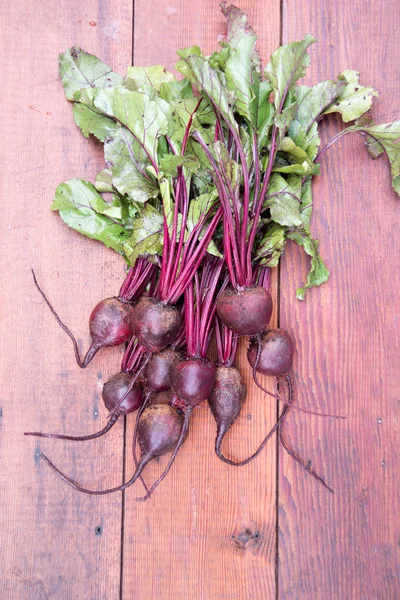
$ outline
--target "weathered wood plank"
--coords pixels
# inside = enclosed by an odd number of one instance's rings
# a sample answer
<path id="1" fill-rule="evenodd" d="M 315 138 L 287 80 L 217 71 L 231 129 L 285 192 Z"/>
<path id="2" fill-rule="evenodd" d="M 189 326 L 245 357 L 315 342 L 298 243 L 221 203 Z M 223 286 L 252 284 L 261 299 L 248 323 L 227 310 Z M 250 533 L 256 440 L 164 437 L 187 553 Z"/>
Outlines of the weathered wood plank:
<path id="1" fill-rule="evenodd" d="M 104 163 L 100 145 L 84 140 L 73 121 L 71 110 L 58 77 L 58 54 L 75 43 L 99 56 L 123 72 L 131 59 L 132 3 L 65 0 L 57 3 L 20 1 L 3 6 L 1 17 L 2 95 L 2 186 L 1 286 L 1 316 L 0 341 L 2 386 L 0 431 L 0 530 L 0 598 L 62 598 L 113 599 L 119 597 L 121 534 L 121 498 L 117 496 L 98 499 L 80 495 L 57 479 L 38 457 L 39 450 L 47 452 L 61 468 L 81 481 L 94 485 L 121 482 L 123 455 L 123 424 L 117 425 L 109 437 L 95 442 L 80 444 L 22 437 L 25 430 L 92 432 L 104 425 L 105 412 L 100 397 L 101 382 L 118 366 L 120 355 L 118 349 L 100 354 L 84 373 L 75 365 L 71 343 L 55 322 L 33 285 L 29 267 L 34 267 L 40 280 L 60 314 L 75 332 L 84 348 L 89 342 L 87 322 L 92 307 L 101 298 L 115 293 L 122 278 L 123 264 L 112 252 L 68 229 L 50 209 L 55 187 L 63 180 L 74 177 L 92 179 Z"/>
<path id="2" fill-rule="evenodd" d="M 288 248 L 281 270 L 281 325 L 294 333 L 298 349 L 295 365 L 299 404 L 322 411 L 348 414 L 347 422 L 334 422 L 292 413 L 287 432 L 294 447 L 334 487 L 335 495 L 331 496 L 286 455 L 280 462 L 279 511 L 279 598 L 373 599 L 394 598 L 400 596 L 399 524 L 396 518 L 400 493 L 397 473 L 400 448 L 399 423 L 399 395 L 400 329 L 398 295 L 400 238 L 398 232 L 400 203 L 390 186 L 388 168 L 383 157 L 374 162 L 365 154 L 362 138 L 346 138 L 324 156 L 321 176 L 314 185 L 314 201 L 317 214 L 313 228 L 321 243 L 321 251 L 332 274 L 328 284 L 311 292 L 303 304 L 295 300 L 295 290 L 300 282 L 299 271 L 305 274 L 305 261 L 294 247 Z M 308 31 L 320 40 L 312 52 L 312 64 L 306 82 L 335 77 L 342 69 L 351 67 L 360 71 L 362 82 L 371 83 L 381 91 L 381 98 L 374 109 L 377 123 L 399 118 L 398 37 L 400 22 L 397 2 L 373 3 L 334 1 L 309 2 L 286 0 L 283 13 L 283 42 L 298 39 Z M 323 136 L 326 140 L 337 130 L 338 122 L 332 119 Z"/>
<path id="3" fill-rule="evenodd" d="M 275 598 L 275 450 L 273 442 L 257 461 L 242 469 L 236 469 L 220 462 L 212 452 L 216 426 L 205 404 L 194 415 L 189 437 L 166 481 L 162 483 L 152 498 L 145 504 L 135 502 L 135 497 L 141 493 L 140 486 L 126 492 L 123 598 L 190 600 Z M 218 4 L 210 1 L 198 3 L 193 0 L 165 3 L 160 0 L 150 3 L 139 0 L 135 2 L 134 39 L 134 57 L 136 65 L 163 64 L 170 68 L 176 60 L 175 50 L 198 43 L 208 53 L 216 48 L 218 35 L 224 33 L 224 20 L 218 9 Z M 229 437 L 228 450 L 240 459 L 248 456 L 265 435 L 275 418 L 275 406 L 251 385 L 243 344 L 239 361 L 249 385 L 249 396 L 247 407 Z M 241 3 L 241 8 L 247 13 L 260 37 L 260 46 L 264 59 L 279 44 L 279 2 L 261 3 L 248 1 Z M 153 482 L 167 462 L 161 460 L 159 465 L 149 465 L 146 474 L 147 482 Z M 130 443 L 134 419 L 128 419 L 127 452 L 127 471 L 131 472 L 132 464 Z"/>

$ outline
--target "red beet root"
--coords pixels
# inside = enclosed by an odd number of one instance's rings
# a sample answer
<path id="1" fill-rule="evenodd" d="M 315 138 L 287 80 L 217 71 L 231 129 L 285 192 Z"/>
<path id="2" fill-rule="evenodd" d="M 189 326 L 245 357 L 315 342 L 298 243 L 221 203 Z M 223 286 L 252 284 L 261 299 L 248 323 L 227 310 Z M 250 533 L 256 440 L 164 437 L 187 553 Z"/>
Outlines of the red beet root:
<path id="1" fill-rule="evenodd" d="M 217 424 L 217 433 L 215 443 L 215 452 L 219 457 L 221 453 L 220 448 L 223 439 L 230 427 L 233 425 L 240 413 L 246 398 L 247 389 L 239 370 L 234 367 L 229 367 L 221 366 L 217 368 L 215 384 L 212 392 L 208 400 L 209 406 Z"/>
<path id="2" fill-rule="evenodd" d="M 217 300 L 217 313 L 222 322 L 231 330 L 240 335 L 254 335 L 263 331 L 267 325 L 271 317 L 273 305 L 271 296 L 267 290 L 261 286 L 247 287 L 242 291 L 237 291 L 228 288 L 221 293 Z"/>
<path id="3" fill-rule="evenodd" d="M 122 398 L 124 398 L 122 403 L 121 403 L 117 414 L 120 416 L 128 414 L 137 410 L 143 404 L 143 386 L 137 381 L 132 388 L 131 385 L 134 376 L 124 372 L 120 372 L 109 379 L 103 386 L 102 395 L 105 406 L 111 412 L 115 408 Z"/>
<path id="4" fill-rule="evenodd" d="M 45 301 L 60 327 L 64 330 L 73 342 L 76 361 L 80 368 L 84 368 L 88 365 L 98 351 L 103 347 L 110 347 L 122 344 L 129 340 L 132 335 L 131 318 L 132 309 L 130 305 L 114 297 L 105 299 L 99 302 L 92 311 L 89 321 L 89 328 L 92 339 L 92 343 L 83 360 L 81 359 L 78 344 L 73 334 L 61 320 L 42 289 L 38 283 L 33 269 L 32 273 L 35 285 Z"/>
<path id="5" fill-rule="evenodd" d="M 92 339 L 92 343 L 85 357 L 80 366 L 83 368 L 87 366 L 99 349 L 106 347 L 111 347 L 120 345 L 128 341 L 132 336 L 131 318 L 132 312 L 132 306 L 114 297 L 102 300 L 96 305 L 91 314 L 89 320 L 89 329 Z"/>
<path id="6" fill-rule="evenodd" d="M 170 372 L 172 367 L 176 365 L 180 360 L 180 354 L 169 348 L 167 348 L 153 355 L 146 367 L 144 374 L 146 382 L 146 386 L 148 389 L 158 393 L 161 392 L 165 392 L 169 390 L 171 386 Z"/>
<path id="7" fill-rule="evenodd" d="M 190 358 L 179 363 L 171 369 L 171 386 L 176 395 L 183 400 L 189 407 L 195 407 L 209 397 L 213 389 L 216 376 L 216 368 L 214 364 L 207 360 L 203 359 Z"/>
<path id="8" fill-rule="evenodd" d="M 295 348 L 293 339 L 287 331 L 280 329 L 274 329 L 268 331 L 262 335 L 261 339 L 256 338 L 252 340 L 247 354 L 249 363 L 253 368 L 256 364 L 256 371 L 262 374 L 270 376 L 283 376 L 292 368 L 293 358 Z"/>
<path id="9" fill-rule="evenodd" d="M 47 457 L 43 454 L 40 455 L 56 473 L 66 482 L 78 491 L 92 495 L 102 495 L 124 490 L 130 486 L 138 479 L 148 462 L 152 459 L 173 451 L 175 456 L 178 449 L 185 439 L 185 436 L 182 418 L 175 409 L 168 405 L 163 404 L 148 407 L 143 413 L 142 417 L 138 425 L 138 440 L 141 453 L 141 457 L 137 468 L 134 474 L 129 481 L 117 487 L 99 491 L 83 488 L 67 477 L 55 467 Z M 151 493 L 155 486 L 149 491 Z"/>
<path id="10" fill-rule="evenodd" d="M 177 336 L 180 330 L 182 320 L 179 311 L 174 307 L 170 305 L 162 303 L 152 298 L 144 297 L 137 304 L 132 313 L 131 323 L 133 332 L 136 336 L 141 344 L 150 352 L 158 352 L 173 342 Z"/>

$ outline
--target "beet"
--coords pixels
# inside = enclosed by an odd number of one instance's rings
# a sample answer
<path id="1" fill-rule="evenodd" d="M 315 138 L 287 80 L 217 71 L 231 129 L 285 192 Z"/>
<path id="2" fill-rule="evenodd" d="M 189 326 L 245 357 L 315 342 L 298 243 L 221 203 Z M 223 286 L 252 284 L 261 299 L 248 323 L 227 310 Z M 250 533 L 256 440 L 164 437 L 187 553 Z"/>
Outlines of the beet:
<path id="1" fill-rule="evenodd" d="M 138 425 L 138 440 L 141 453 L 141 458 L 134 474 L 129 481 L 117 487 L 104 490 L 92 490 L 84 488 L 78 485 L 72 480 L 68 478 L 43 454 L 40 455 L 54 471 L 67 483 L 77 490 L 84 493 L 92 495 L 102 495 L 124 490 L 129 487 L 138 479 L 148 462 L 154 458 L 161 456 L 169 452 L 174 451 L 174 457 L 178 449 L 186 439 L 184 428 L 184 422 L 182 418 L 175 409 L 168 405 L 163 404 L 161 405 L 156 405 L 146 408 Z M 148 492 L 151 493 L 155 486 Z"/>
<path id="2" fill-rule="evenodd" d="M 126 396 L 121 403 L 119 409 L 112 414 L 106 426 L 101 430 L 93 434 L 82 436 L 74 436 L 59 434 L 50 434 L 38 432 L 25 432 L 24 435 L 29 436 L 77 441 L 85 441 L 94 439 L 100 437 L 109 431 L 117 421 L 119 417 L 135 411 L 142 406 L 144 398 L 142 385 L 138 382 L 131 386 L 133 376 L 124 372 L 120 372 L 109 379 L 103 386 L 102 395 L 104 403 L 108 411 L 112 411 L 114 407 L 118 405 L 126 393 Z"/>
<path id="3" fill-rule="evenodd" d="M 111 347 L 120 345 L 128 341 L 132 336 L 131 318 L 132 312 L 132 308 L 129 304 L 113 297 L 102 300 L 96 305 L 91 314 L 89 320 L 89 329 L 92 339 L 92 343 L 85 357 L 80 366 L 84 369 L 100 348 L 107 347 Z"/>
<path id="4" fill-rule="evenodd" d="M 274 329 L 268 331 L 261 336 L 261 339 L 258 338 L 251 340 L 247 355 L 249 363 L 253 368 L 256 364 L 256 371 L 262 374 L 270 376 L 283 376 L 292 368 L 294 350 L 295 348 L 293 339 L 288 332 L 282 329 Z"/>
<path id="5" fill-rule="evenodd" d="M 102 395 L 104 403 L 108 411 L 113 411 L 122 398 L 123 400 L 118 409 L 119 416 L 125 415 L 135 411 L 143 404 L 143 387 L 138 381 L 131 387 L 133 376 L 125 372 L 120 372 L 110 378 L 104 385 L 102 391 Z"/>
<path id="6" fill-rule="evenodd" d="M 179 311 L 173 306 L 162 303 L 153 298 L 146 297 L 142 297 L 132 312 L 131 323 L 133 332 L 136 336 L 141 344 L 150 352 L 158 352 L 173 342 L 177 336 L 180 330 L 182 321 Z"/>
<path id="7" fill-rule="evenodd" d="M 263 286 L 252 286 L 239 291 L 228 288 L 221 293 L 217 299 L 217 313 L 222 322 L 231 330 L 240 335 L 254 335 L 263 331 L 269 322 L 272 314 L 273 302 L 270 294 Z"/>
<path id="8" fill-rule="evenodd" d="M 101 301 L 96 305 L 91 314 L 89 320 L 89 329 L 92 339 L 92 343 L 83 360 L 81 359 L 78 344 L 73 334 L 61 320 L 42 289 L 38 284 L 35 273 L 31 270 L 33 275 L 34 283 L 59 325 L 67 334 L 73 342 L 76 361 L 80 368 L 86 368 L 95 355 L 101 348 L 116 346 L 127 342 L 132 336 L 131 318 L 132 310 L 131 306 L 127 303 L 115 297 L 105 299 Z"/>
<path id="9" fill-rule="evenodd" d="M 180 362 L 171 369 L 171 387 L 178 397 L 185 401 L 188 406 L 195 407 L 210 396 L 214 386 L 216 375 L 216 367 L 213 363 L 205 359 L 190 358 Z"/>
<path id="10" fill-rule="evenodd" d="M 241 375 L 238 369 L 234 367 L 218 366 L 216 373 L 216 378 L 213 390 L 208 399 L 209 406 L 217 424 L 217 433 L 215 443 L 215 452 L 219 456 L 222 441 L 228 430 L 234 423 L 240 413 L 246 398 L 247 388 Z"/>
<path id="11" fill-rule="evenodd" d="M 153 354 L 145 369 L 144 375 L 146 382 L 146 388 L 155 392 L 165 392 L 169 390 L 171 386 L 170 374 L 171 368 L 177 364 L 180 360 L 180 355 L 169 347 L 154 354 Z"/>

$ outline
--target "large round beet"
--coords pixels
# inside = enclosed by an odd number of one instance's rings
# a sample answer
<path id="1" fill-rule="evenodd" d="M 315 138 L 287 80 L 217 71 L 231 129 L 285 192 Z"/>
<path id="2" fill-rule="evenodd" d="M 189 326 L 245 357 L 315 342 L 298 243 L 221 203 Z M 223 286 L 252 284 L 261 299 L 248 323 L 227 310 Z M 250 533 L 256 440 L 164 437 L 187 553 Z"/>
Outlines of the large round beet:
<path id="1" fill-rule="evenodd" d="M 263 334 L 261 340 L 253 339 L 250 344 L 247 355 L 250 365 L 254 367 L 257 357 L 259 344 L 260 346 L 260 355 L 256 370 L 262 374 L 272 376 L 281 376 L 286 374 L 292 366 L 294 350 L 295 348 L 293 339 L 287 331 L 280 329 L 272 329 Z"/>
<path id="2" fill-rule="evenodd" d="M 233 367 L 218 366 L 216 373 L 216 377 L 214 387 L 211 394 L 208 399 L 209 406 L 218 426 L 217 437 L 220 432 L 224 435 L 229 428 L 235 421 L 240 413 L 246 398 L 247 388 L 241 375 L 238 369 Z"/>
<path id="3" fill-rule="evenodd" d="M 172 452 L 175 448 L 180 437 L 183 421 L 181 417 L 175 409 L 167 404 L 160 404 L 148 407 L 144 412 L 138 425 L 138 440 L 140 449 L 143 456 L 149 456 L 153 457 L 160 456 L 168 452 Z"/>
<path id="4" fill-rule="evenodd" d="M 122 398 L 124 399 L 119 408 L 118 413 L 120 415 L 125 415 L 137 410 L 143 404 L 143 386 L 138 382 L 136 382 L 133 387 L 129 389 L 133 380 L 133 376 L 125 372 L 121 372 L 116 374 L 109 379 L 105 383 L 102 390 L 102 395 L 104 403 L 108 411 L 112 412 L 114 408 L 118 405 Z"/>
<path id="5" fill-rule="evenodd" d="M 240 335 L 254 335 L 262 332 L 267 325 L 271 317 L 273 305 L 271 296 L 267 290 L 261 286 L 247 287 L 242 291 L 236 291 L 229 288 L 223 291 L 218 297 L 216 306 L 218 315 L 222 322 L 231 330 Z"/>
<path id="6" fill-rule="evenodd" d="M 170 373 L 172 367 L 180 361 L 180 354 L 169 348 L 165 348 L 165 349 L 152 355 L 150 360 L 145 369 L 144 375 L 146 382 L 146 387 L 150 390 L 157 392 L 164 392 L 169 390 L 171 386 Z"/>
<path id="7" fill-rule="evenodd" d="M 207 360 L 191 358 L 178 363 L 171 370 L 171 386 L 176 395 L 187 403 L 188 406 L 195 407 L 209 397 L 214 386 L 216 374 L 216 368 L 214 364 Z"/>
<path id="8" fill-rule="evenodd" d="M 180 330 L 182 321 L 179 311 L 174 307 L 170 305 L 165 305 L 155 299 L 147 297 L 143 297 L 134 308 L 131 319 L 132 329 L 139 341 L 149 352 L 158 352 L 173 342 L 177 336 Z"/>

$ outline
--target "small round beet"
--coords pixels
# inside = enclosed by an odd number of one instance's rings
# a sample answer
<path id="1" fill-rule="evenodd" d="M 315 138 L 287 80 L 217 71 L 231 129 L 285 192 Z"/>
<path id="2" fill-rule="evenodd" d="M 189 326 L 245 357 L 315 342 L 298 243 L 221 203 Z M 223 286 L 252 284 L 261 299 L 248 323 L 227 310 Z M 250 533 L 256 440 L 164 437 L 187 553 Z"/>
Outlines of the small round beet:
<path id="1" fill-rule="evenodd" d="M 94 308 L 89 319 L 89 330 L 92 338 L 92 342 L 83 360 L 81 358 L 78 344 L 75 337 L 67 326 L 63 323 L 42 289 L 38 283 L 34 271 L 32 270 L 33 279 L 36 286 L 41 295 L 60 326 L 67 334 L 70 338 L 74 347 L 76 361 L 80 368 L 85 368 L 91 361 L 95 355 L 101 348 L 116 346 L 125 343 L 132 337 L 131 318 L 132 309 L 130 305 L 123 301 L 115 297 L 105 299 L 99 302 Z"/>
<path id="2" fill-rule="evenodd" d="M 134 308 L 131 319 L 132 329 L 139 341 L 149 352 L 158 352 L 173 342 L 177 336 L 180 330 L 182 321 L 179 311 L 174 307 L 170 305 L 165 305 L 153 298 L 143 297 Z"/>
<path id="3" fill-rule="evenodd" d="M 164 472 L 148 492 L 151 493 L 158 484 L 166 475 L 179 449 L 186 438 L 190 410 L 184 420 L 173 407 L 165 404 L 151 406 L 145 409 L 138 424 L 138 440 L 141 453 L 141 458 L 132 477 L 125 483 L 116 487 L 103 490 L 93 490 L 82 487 L 67 477 L 43 454 L 40 455 L 47 463 L 65 482 L 78 491 L 92 495 L 102 495 L 124 490 L 131 486 L 140 477 L 143 470 L 150 461 L 169 452 L 173 452 L 173 456 Z"/>
<path id="4" fill-rule="evenodd" d="M 271 317 L 273 305 L 271 296 L 267 290 L 261 286 L 246 287 L 243 291 L 236 291 L 229 288 L 223 291 L 218 297 L 216 306 L 218 315 L 222 322 L 231 330 L 240 335 L 254 335 L 262 332 L 267 325 Z"/>
<path id="5" fill-rule="evenodd" d="M 132 312 L 132 307 L 128 304 L 114 297 L 102 300 L 98 303 L 93 310 L 89 319 L 89 329 L 92 339 L 92 343 L 84 359 L 80 365 L 84 369 L 100 349 L 104 347 L 111 347 L 123 344 L 129 340 L 132 336 L 131 318 Z"/>
<path id="6" fill-rule="evenodd" d="M 174 450 L 180 437 L 181 433 L 183 420 L 176 410 L 167 404 L 150 405 L 144 412 L 138 425 L 138 441 L 142 456 L 146 456 L 157 457 Z"/>
<path id="7" fill-rule="evenodd" d="M 259 344 L 260 346 L 260 354 L 258 363 L 256 369 L 261 374 L 272 376 L 282 376 L 286 374 L 292 366 L 295 346 L 292 338 L 287 331 L 280 329 L 272 329 L 263 334 L 260 340 L 256 339 L 251 340 L 247 355 L 249 363 L 253 368 L 256 362 Z"/>
<path id="8" fill-rule="evenodd" d="M 170 348 L 166 348 L 154 354 L 153 354 L 145 370 L 144 375 L 146 382 L 146 387 L 150 390 L 157 392 L 164 392 L 169 390 L 171 386 L 170 373 L 172 367 L 180 361 L 180 355 Z"/>
<path id="9" fill-rule="evenodd" d="M 123 397 L 124 399 L 119 408 L 118 413 L 120 416 L 128 414 L 137 410 L 143 403 L 143 386 L 137 381 L 131 389 L 130 389 L 132 381 L 134 377 L 126 372 L 121 372 L 116 374 L 109 379 L 105 383 L 102 390 L 102 395 L 104 403 L 108 411 L 112 412 L 114 408 L 115 408 Z"/>
<path id="10" fill-rule="evenodd" d="M 171 386 L 176 395 L 187 403 L 188 406 L 195 407 L 210 396 L 215 383 L 216 371 L 216 366 L 208 360 L 191 358 L 178 363 L 171 370 Z"/>
<path id="11" fill-rule="evenodd" d="M 233 424 L 239 415 L 245 401 L 247 392 L 247 388 L 241 375 L 238 369 L 233 367 L 218 366 L 216 373 L 216 378 L 213 390 L 208 399 L 208 403 L 212 413 L 217 423 L 217 437 L 220 432 L 224 435 Z"/>

